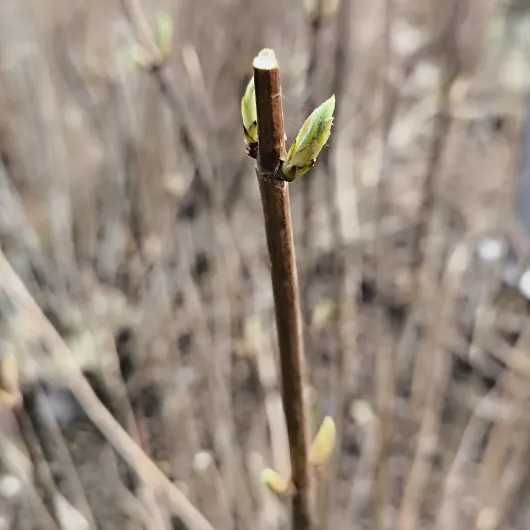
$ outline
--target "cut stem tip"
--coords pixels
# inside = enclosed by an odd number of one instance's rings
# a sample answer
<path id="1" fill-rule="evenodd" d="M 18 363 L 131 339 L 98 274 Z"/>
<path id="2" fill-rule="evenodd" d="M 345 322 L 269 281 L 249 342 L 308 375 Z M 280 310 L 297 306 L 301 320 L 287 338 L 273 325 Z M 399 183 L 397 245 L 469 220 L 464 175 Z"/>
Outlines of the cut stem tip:
<path id="1" fill-rule="evenodd" d="M 275 50 L 266 48 L 261 51 L 255 58 L 253 62 L 253 67 L 260 70 L 271 70 L 278 69 L 279 65 L 274 51 Z"/>

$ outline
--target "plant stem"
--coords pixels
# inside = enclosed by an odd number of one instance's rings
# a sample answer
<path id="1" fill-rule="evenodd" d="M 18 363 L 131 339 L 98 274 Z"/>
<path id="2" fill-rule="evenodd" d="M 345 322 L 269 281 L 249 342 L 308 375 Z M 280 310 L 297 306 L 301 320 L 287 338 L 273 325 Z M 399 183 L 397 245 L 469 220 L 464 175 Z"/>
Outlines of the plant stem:
<path id="1" fill-rule="evenodd" d="M 289 199 L 288 184 L 278 179 L 276 172 L 285 155 L 284 129 L 279 68 L 274 51 L 264 50 L 253 60 L 258 124 L 259 147 L 257 171 L 270 261 L 281 369 L 282 396 L 290 449 L 291 478 L 294 489 L 292 500 L 292 529 L 297 530 L 308 530 L 310 526 L 309 475 L 308 464 L 307 427 L 303 395 L 303 350 L 298 283 Z"/>

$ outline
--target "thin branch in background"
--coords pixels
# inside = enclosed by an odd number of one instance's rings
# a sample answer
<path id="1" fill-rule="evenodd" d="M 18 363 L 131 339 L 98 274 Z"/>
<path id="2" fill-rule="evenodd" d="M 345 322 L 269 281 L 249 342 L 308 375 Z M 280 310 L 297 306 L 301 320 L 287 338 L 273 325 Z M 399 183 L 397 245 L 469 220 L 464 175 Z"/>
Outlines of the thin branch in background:
<path id="1" fill-rule="evenodd" d="M 282 415 L 282 404 L 276 364 L 274 357 L 271 338 L 266 339 L 262 323 L 263 318 L 255 317 L 252 323 L 248 323 L 245 335 L 247 340 L 255 353 L 258 375 L 261 384 L 264 392 L 265 410 L 269 428 L 272 459 L 274 469 L 282 476 L 289 476 L 290 468 L 288 458 L 288 437 Z M 255 301 L 252 305 L 252 313 L 256 315 L 262 314 Z"/>
<path id="2" fill-rule="evenodd" d="M 206 197 L 207 202 L 216 204 L 218 202 L 213 195 L 215 190 L 214 186 L 215 174 L 214 168 L 210 162 L 210 157 L 200 147 L 198 142 L 194 140 L 194 134 L 190 127 L 186 125 L 186 119 L 184 115 L 184 109 L 185 105 L 175 87 L 171 81 L 170 77 L 164 66 L 154 63 L 148 71 L 155 81 L 171 112 L 173 117 L 175 130 L 179 135 L 182 143 L 187 152 L 191 155 L 196 168 L 196 173 L 189 187 L 192 191 L 194 182 L 193 181 L 198 179 L 206 191 Z"/>
<path id="3" fill-rule="evenodd" d="M 275 306 L 276 321 L 280 358 L 283 402 L 290 448 L 291 468 L 291 478 L 294 490 L 292 498 L 292 521 L 294 530 L 306 530 L 311 527 L 310 508 L 310 485 L 308 463 L 307 428 L 303 394 L 303 347 L 297 273 L 292 228 L 288 184 L 277 179 L 277 172 L 285 155 L 284 130 L 279 67 L 273 50 L 263 50 L 253 62 L 258 122 L 259 152 L 257 172 L 262 204 L 269 255 L 271 263 L 271 275 Z"/>
<path id="4" fill-rule="evenodd" d="M 208 404 L 211 424 L 213 429 L 215 450 L 222 462 L 221 471 L 224 482 L 225 493 L 231 505 L 235 507 L 236 512 L 243 524 L 250 525 L 252 520 L 248 492 L 244 487 L 240 488 L 245 479 L 242 464 L 242 457 L 237 447 L 233 409 L 231 403 L 231 397 L 226 374 L 226 364 L 232 361 L 217 355 L 212 359 L 211 353 L 215 348 L 215 339 L 210 330 L 199 290 L 193 278 L 188 277 L 184 284 L 184 290 L 188 313 L 194 316 L 195 324 L 200 330 L 196 339 L 201 353 L 202 368 L 206 376 L 210 393 Z M 181 251 L 178 257 L 188 272 L 192 266 L 188 263 L 188 255 L 194 252 L 189 250 L 194 248 L 193 239 L 190 231 L 183 229 L 182 234 Z"/>
<path id="5" fill-rule="evenodd" d="M 150 457 L 148 438 L 145 433 L 147 429 L 146 424 L 146 419 L 140 406 L 133 407 L 128 395 L 127 389 L 123 378 L 118 374 L 119 370 L 119 361 L 116 357 L 116 369 L 113 375 L 102 373 L 103 385 L 106 390 L 107 396 L 117 419 L 124 428 L 134 442 Z M 168 526 L 168 515 L 166 510 L 158 504 L 155 493 L 149 484 L 143 483 L 137 487 L 136 495 L 147 511 L 150 515 L 151 520 L 149 528 L 164 528 Z M 113 353 L 117 358 L 117 353 L 114 349 Z"/>
<path id="6" fill-rule="evenodd" d="M 432 46 L 440 46 L 443 54 L 438 93 L 437 111 L 434 119 L 433 132 L 425 175 L 423 181 L 418 218 L 418 227 L 414 235 L 412 253 L 415 269 L 415 280 L 417 284 L 417 292 L 420 287 L 418 277 L 426 258 L 426 241 L 431 225 L 432 214 L 435 205 L 437 180 L 441 159 L 447 143 L 451 121 L 451 91 L 460 72 L 460 63 L 455 33 L 459 17 L 465 15 L 460 11 L 466 7 L 459 6 L 460 2 L 455 1 L 451 8 L 451 12 L 447 25 L 441 35 Z M 412 62 L 411 67 L 416 63 Z"/>
<path id="7" fill-rule="evenodd" d="M 420 197 L 420 206 L 418 214 L 418 224 L 413 237 L 412 246 L 414 295 L 421 295 L 423 301 L 429 304 L 437 297 L 436 287 L 439 283 L 441 260 L 439 256 L 433 256 L 433 252 L 428 247 L 428 238 L 434 218 L 433 212 L 441 209 L 436 204 L 437 181 L 441 166 L 441 161 L 448 139 L 452 121 L 451 116 L 452 103 L 451 96 L 452 89 L 458 77 L 460 67 L 456 47 L 454 31 L 460 14 L 459 2 L 454 2 L 451 15 L 440 42 L 443 47 L 443 54 L 437 100 L 437 110 L 435 116 L 427 166 Z M 417 357 L 413 370 L 411 397 L 411 416 L 417 419 L 424 397 L 429 391 L 426 385 L 429 378 L 424 376 L 431 371 L 432 358 L 428 354 Z M 425 332 L 431 336 L 433 331 L 429 323 Z"/>
<path id="8" fill-rule="evenodd" d="M 377 345 L 375 361 L 375 399 L 380 428 L 380 450 L 375 477 L 373 515 L 374 519 L 374 530 L 379 530 L 384 527 L 383 518 L 386 507 L 390 501 L 390 488 L 388 467 L 393 435 L 393 420 L 395 373 L 395 352 L 384 333 L 384 302 L 381 298 L 381 289 L 384 276 L 385 253 L 381 227 L 386 205 L 386 187 L 391 175 L 391 156 L 389 138 L 390 132 L 395 116 L 395 106 L 393 102 L 393 90 L 389 79 L 393 61 L 391 41 L 393 20 L 395 8 L 393 0 L 386 0 L 384 7 L 383 36 L 382 95 L 382 119 L 380 168 L 375 200 L 375 218 L 376 228 L 375 241 L 376 279 L 375 302 L 375 341 Z"/>
<path id="9" fill-rule="evenodd" d="M 211 221 L 212 228 L 219 242 L 221 266 L 216 273 L 229 281 L 222 282 L 213 277 L 211 284 L 217 299 L 226 304 L 222 312 L 223 318 L 229 321 L 228 325 L 217 325 L 212 332 L 216 335 L 221 332 L 223 336 L 230 327 L 232 315 L 232 308 L 237 298 L 236 294 L 240 284 L 238 274 L 240 267 L 238 250 L 222 208 L 220 198 L 217 194 L 219 181 L 215 177 L 216 173 L 215 158 L 201 139 L 196 128 L 191 125 L 189 113 L 178 86 L 163 62 L 158 61 L 155 54 L 145 68 L 157 86 L 170 111 L 174 128 L 194 163 L 196 172 L 193 180 L 200 183 L 205 190 L 207 202 L 209 207 L 207 214 Z M 209 358 L 205 365 L 207 370 L 212 404 L 211 411 L 219 411 L 213 415 L 214 437 L 223 460 L 222 475 L 225 482 L 224 487 L 231 504 L 235 505 L 241 519 L 249 519 L 247 497 L 244 491 L 237 493 L 236 485 L 243 482 L 233 447 L 234 443 L 232 414 L 229 389 L 226 383 L 227 367 L 231 367 L 230 351 L 227 347 L 225 352 L 219 351 L 213 364 Z M 137 32 L 142 26 L 146 32 L 148 28 L 141 11 L 128 11 L 135 14 L 130 19 Z M 195 306 L 199 315 L 202 309 L 201 298 L 192 279 L 190 279 L 190 288 L 193 292 Z M 218 341 L 219 346 L 229 344 L 229 340 L 225 337 Z M 211 333 L 200 333 L 204 340 Z M 188 230 L 184 230 L 182 236 L 187 239 Z M 186 256 L 180 255 L 181 261 L 187 260 Z M 188 192 L 193 192 L 193 181 Z M 212 352 L 210 347 L 205 351 Z M 212 340 L 220 339 L 216 336 Z"/>
<path id="10" fill-rule="evenodd" d="M 431 362 L 427 376 L 425 403 L 423 407 L 420 430 L 418 434 L 415 452 L 407 476 L 398 515 L 397 530 L 416 530 L 419 525 L 420 511 L 425 489 L 430 475 L 433 459 L 437 451 L 443 405 L 448 384 L 451 374 L 452 357 L 443 344 L 442 339 L 450 328 L 451 318 L 454 313 L 457 297 L 462 287 L 462 278 L 469 265 L 470 259 L 469 241 L 464 239 L 454 249 L 448 261 L 440 288 L 441 297 L 432 309 L 431 324 L 433 328 L 428 336 L 424 338 L 419 352 L 419 356 L 428 356 Z"/>
<path id="11" fill-rule="evenodd" d="M 205 194 L 205 199 L 208 204 L 219 204 L 221 199 L 215 195 L 217 191 L 214 166 L 211 162 L 212 154 L 207 151 L 207 146 L 200 139 L 198 132 L 191 126 L 186 104 L 180 92 L 176 89 L 166 68 L 166 61 L 157 45 L 155 36 L 145 15 L 143 9 L 138 0 L 122 0 L 121 4 L 130 22 L 138 42 L 144 47 L 148 57 L 148 62 L 145 66 L 146 71 L 151 75 L 171 111 L 175 132 L 179 137 L 182 144 L 193 160 L 196 170 L 195 174 L 189 186 L 189 191 L 194 190 L 197 184 L 201 184 Z"/>
<path id="12" fill-rule="evenodd" d="M 428 160 L 428 164 L 422 187 L 420 207 L 418 215 L 418 225 L 413 242 L 413 252 L 416 272 L 421 271 L 425 258 L 425 251 L 426 239 L 429 231 L 431 219 L 436 197 L 436 178 L 438 173 L 440 162 L 447 140 L 451 122 L 450 113 L 450 93 L 457 76 L 445 80 L 441 84 L 438 96 L 438 107 L 434 122 L 434 130 L 432 138 Z"/>
<path id="13" fill-rule="evenodd" d="M 0 461 L 3 465 L 5 469 L 23 485 L 25 494 L 29 497 L 33 510 L 39 518 L 39 524 L 46 530 L 61 530 L 56 520 L 45 503 L 32 476 L 33 472 L 33 466 L 31 461 L 25 450 L 20 446 L 24 446 L 17 426 L 16 441 L 7 434 L 7 430 L 11 428 L 5 429 L 7 421 L 5 417 L 0 417 Z"/>
<path id="14" fill-rule="evenodd" d="M 175 82 L 163 61 L 159 61 L 155 54 L 145 68 L 154 80 L 171 113 L 174 129 L 179 136 L 184 147 L 191 157 L 195 166 L 195 174 L 189 186 L 189 194 L 195 189 L 195 184 L 200 183 L 205 192 L 206 203 L 210 207 L 208 211 L 214 233 L 219 241 L 222 272 L 229 278 L 227 291 L 230 298 L 228 308 L 232 305 L 237 297 L 237 291 L 240 286 L 238 272 L 241 267 L 241 253 L 233 236 L 224 208 L 225 204 L 220 192 L 216 159 L 209 144 L 201 140 L 200 131 L 193 127 L 186 104 Z M 130 20 L 138 32 L 138 24 L 143 32 L 147 27 L 141 11 L 128 9 L 130 13 L 134 13 Z M 136 0 L 123 0 L 124 3 L 136 4 Z M 214 282 L 214 287 L 218 287 L 220 282 Z M 187 201 L 185 199 L 181 202 L 185 205 Z"/>
<path id="15" fill-rule="evenodd" d="M 60 466 L 61 476 L 68 499 L 73 505 L 86 519 L 92 528 L 97 528 L 94 517 L 80 479 L 69 451 L 49 404 L 42 394 L 40 384 L 34 391 L 26 395 L 24 401 L 24 409 L 30 420 L 36 435 L 39 439 L 44 456 L 48 462 L 58 462 Z M 22 425 L 20 419 L 18 424 Z"/>
<path id="16" fill-rule="evenodd" d="M 492 529 L 497 530 L 502 527 L 508 514 L 516 499 L 517 494 L 525 477 L 525 463 L 530 449 L 529 440 L 530 432 L 526 426 L 520 427 L 520 413 L 514 413 L 507 417 L 504 422 L 496 423 L 490 431 L 478 475 L 479 491 L 479 505 L 473 525 L 474 530 Z M 497 384 L 502 394 L 516 410 L 524 411 L 530 395 L 527 380 L 510 367 Z M 528 361 L 528 347 L 530 336 L 530 326 L 525 326 L 512 352 L 513 356 L 520 352 Z"/>
<path id="17" fill-rule="evenodd" d="M 309 348 L 310 328 L 311 308 L 309 300 L 310 284 L 308 274 L 313 260 L 312 243 L 314 232 L 313 222 L 314 214 L 313 208 L 314 182 L 317 172 L 313 171 L 308 174 L 300 184 L 301 188 L 302 214 L 302 227 L 300 245 L 302 266 L 300 271 L 301 301 L 301 307 L 304 324 L 304 342 Z M 324 22 L 323 11 L 325 0 L 316 0 L 315 10 L 310 14 L 309 35 L 309 57 L 306 75 L 306 99 L 304 104 L 307 109 L 314 109 L 318 104 L 315 98 L 315 92 L 319 44 L 322 27 Z"/>
<path id="18" fill-rule="evenodd" d="M 33 285 L 45 285 L 53 289 L 57 289 L 56 272 L 50 260 L 43 250 L 38 234 L 32 225 L 24 208 L 22 197 L 13 184 L 13 176 L 9 174 L 8 170 L 2 162 L 0 166 L 0 196 L 2 200 L 2 210 L 3 214 L 0 218 L 0 233 L 3 239 L 3 243 L 10 253 L 11 258 L 17 261 L 27 271 L 26 276 L 31 279 Z"/>
<path id="19" fill-rule="evenodd" d="M 329 375 L 328 397 L 331 401 L 337 429 L 337 439 L 342 440 L 344 404 L 347 386 L 352 383 L 348 365 L 356 357 L 357 315 L 357 294 L 361 271 L 361 261 L 346 249 L 344 238 L 344 231 L 338 199 L 342 167 L 336 163 L 333 156 L 337 150 L 337 144 L 333 143 L 321 153 L 323 171 L 326 175 L 326 204 L 333 244 L 337 255 L 337 267 L 333 280 L 333 290 L 336 307 L 333 320 L 336 357 Z M 341 0 L 339 7 L 335 14 L 337 33 L 333 60 L 334 66 L 331 92 L 335 94 L 337 123 L 340 128 L 347 115 L 341 115 L 348 76 L 351 75 L 352 16 L 355 0 Z M 329 527 L 334 513 L 333 499 L 340 470 L 340 452 L 336 451 L 333 455 L 323 482 L 323 500 L 318 512 L 322 519 Z"/>
<path id="20" fill-rule="evenodd" d="M 344 519 L 346 521 L 356 521 L 361 517 L 363 510 L 369 502 L 372 496 L 373 487 L 376 475 L 379 456 L 381 430 L 379 420 L 370 406 L 367 402 L 359 400 L 353 403 L 351 407 L 351 414 L 356 424 L 359 425 L 361 432 L 360 453 L 359 464 L 352 482 L 351 489 Z"/>
<path id="21" fill-rule="evenodd" d="M 494 498 L 493 506 L 487 506 L 480 511 L 476 523 L 475 529 L 481 530 L 485 529 L 490 530 L 502 530 L 508 522 L 511 512 L 519 499 L 524 498 L 522 491 L 527 477 L 525 473 L 530 451 L 530 438 L 528 429 L 523 429 L 515 432 L 512 437 L 507 459 L 504 465 L 502 474 L 498 483 L 498 492 L 501 493 Z"/>
<path id="22" fill-rule="evenodd" d="M 216 294 L 216 298 L 226 304 L 223 315 L 229 321 L 232 317 L 232 308 L 237 302 L 237 293 L 240 286 L 238 274 L 240 267 L 240 254 L 225 215 L 222 209 L 223 205 L 219 193 L 219 179 L 215 179 L 217 171 L 213 154 L 206 143 L 202 141 L 198 130 L 190 124 L 191 120 L 183 97 L 165 64 L 154 53 L 146 69 L 155 82 L 171 113 L 175 130 L 180 136 L 181 141 L 195 164 L 196 173 L 193 180 L 201 183 L 206 192 L 209 209 L 208 213 L 213 231 L 219 242 L 221 267 L 217 273 L 227 281 L 221 282 L 216 278 L 212 278 L 212 287 Z M 233 448 L 235 441 L 229 390 L 226 376 L 231 366 L 230 351 L 228 347 L 225 352 L 219 351 L 213 364 L 210 359 L 205 363 L 212 403 L 213 419 L 216 445 L 219 449 L 224 464 L 222 474 L 226 494 L 231 505 L 235 505 L 237 513 L 242 521 L 251 521 L 247 490 L 237 491 L 238 484 L 244 484 L 237 453 Z M 136 31 L 147 32 L 149 27 L 145 22 L 145 18 L 140 9 L 131 9 L 129 5 L 129 12 L 132 24 Z M 189 286 L 194 293 L 197 308 L 201 309 L 200 296 L 197 292 L 192 279 Z M 216 325 L 213 340 L 219 339 L 218 334 L 231 327 Z M 218 341 L 219 347 L 230 342 L 224 339 Z M 211 334 L 202 332 L 203 341 Z M 182 237 L 187 238 L 189 231 L 185 231 Z M 211 347 L 204 351 L 211 352 Z M 128 0 L 131 5 L 136 3 Z M 181 255 L 181 260 L 187 259 Z"/>
<path id="23" fill-rule="evenodd" d="M 139 0 L 121 0 L 122 7 L 127 17 L 131 22 L 135 36 L 154 62 L 159 65 L 163 62 L 163 58 L 153 33 L 144 12 L 143 6 Z"/>
<path id="24" fill-rule="evenodd" d="M 435 528 L 439 530 L 451 530 L 455 528 L 459 528 L 461 524 L 460 517 L 463 496 L 466 488 L 475 477 L 476 457 L 479 452 L 490 426 L 490 421 L 482 416 L 483 411 L 488 408 L 492 398 L 498 394 L 498 389 L 494 388 L 479 401 L 465 429 L 455 456 L 446 474 L 441 501 L 438 511 Z"/>
<path id="25" fill-rule="evenodd" d="M 37 436 L 30 421 L 28 416 L 21 409 L 15 409 L 14 414 L 18 425 L 21 438 L 24 441 L 32 467 L 33 479 L 37 488 L 41 491 L 43 503 L 58 527 L 61 527 L 61 518 L 58 512 L 56 503 L 59 493 L 48 464 L 45 458 Z"/>
<path id="26" fill-rule="evenodd" d="M 70 349 L 45 316 L 20 279 L 10 265 L 4 255 L 0 251 L 0 272 L 2 299 L 9 305 L 9 312 L 4 312 L 6 327 L 16 339 L 20 340 L 22 335 L 29 329 L 35 330 L 39 337 L 39 344 L 43 344 L 63 382 L 72 393 L 87 415 L 96 427 L 141 479 L 166 498 L 173 512 L 183 520 L 191 530 L 214 530 L 214 528 L 129 436 L 100 401 L 83 375 Z"/>
<path id="27" fill-rule="evenodd" d="M 197 501 L 200 508 L 209 519 L 215 521 L 219 529 L 224 529 L 228 530 L 234 527 L 232 512 L 232 504 L 226 493 L 225 486 L 225 482 L 216 465 L 214 457 L 209 451 L 201 451 L 195 454 L 193 462 L 193 466 L 195 473 L 195 488 L 202 493 Z"/>

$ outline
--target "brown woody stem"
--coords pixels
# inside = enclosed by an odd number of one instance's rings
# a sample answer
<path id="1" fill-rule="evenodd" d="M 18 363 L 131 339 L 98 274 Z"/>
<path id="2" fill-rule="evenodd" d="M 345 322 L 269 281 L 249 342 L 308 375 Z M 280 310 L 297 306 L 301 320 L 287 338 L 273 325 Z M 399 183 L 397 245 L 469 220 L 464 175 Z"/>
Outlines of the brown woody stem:
<path id="1" fill-rule="evenodd" d="M 290 448 L 291 474 L 294 490 L 292 502 L 292 529 L 297 530 L 308 530 L 311 524 L 310 511 L 307 429 L 303 395 L 303 350 L 298 283 L 289 199 L 288 184 L 278 179 L 277 171 L 285 155 L 284 129 L 279 67 L 273 50 L 263 50 L 253 61 L 258 123 L 258 165 L 257 169 L 271 270 L 280 358 L 282 385 L 282 396 Z"/>

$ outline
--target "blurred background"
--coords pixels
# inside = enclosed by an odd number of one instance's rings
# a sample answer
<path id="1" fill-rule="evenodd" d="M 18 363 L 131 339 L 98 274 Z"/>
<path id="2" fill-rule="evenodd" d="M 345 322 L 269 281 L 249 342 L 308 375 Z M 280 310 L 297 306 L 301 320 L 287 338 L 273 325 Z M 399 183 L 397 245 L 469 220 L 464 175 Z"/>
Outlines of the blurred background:
<path id="1" fill-rule="evenodd" d="M 325 414 L 333 415 L 339 432 L 333 459 L 314 479 L 316 528 L 387 530 L 525 530 L 530 528 L 530 355 L 528 245 L 530 225 L 530 115 L 525 104 L 529 87 L 530 5 L 524 0 L 298 0 L 293 2 L 226 0 L 2 0 L 0 7 L 0 509 L 0 529 L 199 530 L 148 480 L 143 458 L 127 458 L 113 423 L 87 410 L 91 388 L 133 440 L 217 529 L 288 529 L 288 504 L 258 483 L 262 467 L 288 472 L 288 452 L 280 392 L 269 266 L 254 162 L 246 157 L 239 103 L 252 72 L 252 60 L 263 47 L 274 47 L 280 64 L 288 146 L 311 110 L 335 93 L 336 118 L 329 144 L 312 171 L 290 185 L 307 363 L 307 401 L 312 435 Z M 156 38 L 172 19 L 171 54 L 162 61 Z"/>

